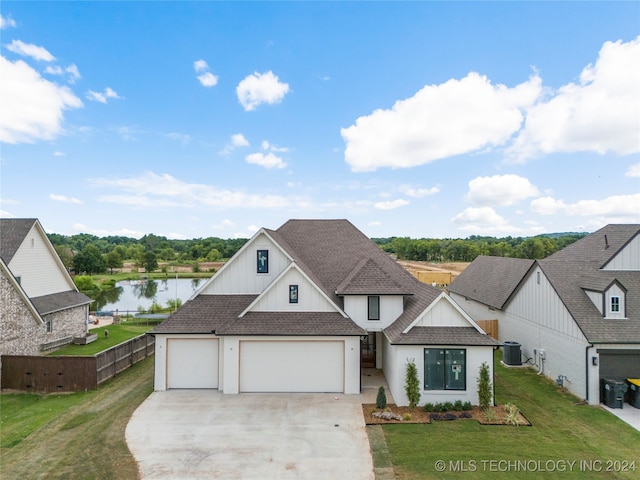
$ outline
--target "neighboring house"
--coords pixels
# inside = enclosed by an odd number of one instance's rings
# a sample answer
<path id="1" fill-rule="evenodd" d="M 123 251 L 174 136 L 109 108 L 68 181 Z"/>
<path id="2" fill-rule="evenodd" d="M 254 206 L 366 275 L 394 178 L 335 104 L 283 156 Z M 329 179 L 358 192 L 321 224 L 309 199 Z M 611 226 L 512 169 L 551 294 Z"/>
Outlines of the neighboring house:
<path id="1" fill-rule="evenodd" d="M 609 225 L 542 260 L 530 260 L 496 257 L 477 257 L 450 286 L 450 294 L 475 320 L 498 319 L 500 340 L 520 343 L 524 362 L 535 365 L 544 374 L 564 385 L 569 391 L 592 404 L 599 404 L 600 379 L 640 378 L 640 225 Z"/>
<path id="2" fill-rule="evenodd" d="M 415 361 L 423 388 L 421 403 L 454 400 L 478 402 L 476 380 L 482 363 L 492 364 L 493 352 L 500 344 L 486 334 L 446 293 L 418 281 L 347 220 L 290 220 L 276 230 L 262 228 L 186 303 L 151 333 L 156 335 L 155 389 L 200 388 L 219 389 L 228 395 L 243 392 L 340 392 L 354 395 L 360 392 L 361 367 L 382 368 L 397 405 L 409 404 L 404 389 L 407 360 Z"/>
<path id="3" fill-rule="evenodd" d="M 0 219 L 0 355 L 37 355 L 71 342 L 74 336 L 86 336 L 89 305 L 93 300 L 79 292 L 37 219 Z"/>

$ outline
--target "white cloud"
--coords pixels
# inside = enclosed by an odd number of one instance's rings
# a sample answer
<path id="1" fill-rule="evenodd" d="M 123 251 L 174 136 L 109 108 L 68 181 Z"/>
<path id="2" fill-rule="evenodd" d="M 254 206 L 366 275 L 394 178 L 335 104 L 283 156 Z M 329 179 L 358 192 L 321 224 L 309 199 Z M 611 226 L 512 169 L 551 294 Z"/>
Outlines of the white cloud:
<path id="1" fill-rule="evenodd" d="M 374 208 L 382 210 L 391 210 L 405 206 L 409 204 L 410 202 L 406 200 L 402 199 L 397 199 L 395 200 L 378 202 L 374 204 Z"/>
<path id="2" fill-rule="evenodd" d="M 49 199 L 60 202 L 64 203 L 77 204 L 82 204 L 83 202 L 77 198 L 64 196 L 65 195 L 49 194 Z"/>
<path id="3" fill-rule="evenodd" d="M 191 140 L 191 135 L 175 132 L 171 132 L 167 134 L 166 133 L 166 137 L 172 140 L 174 140 L 180 142 L 184 145 L 185 145 L 189 144 Z"/>
<path id="4" fill-rule="evenodd" d="M 68 76 L 67 80 L 72 84 L 76 81 L 81 78 L 78 68 L 74 63 L 64 69 L 58 65 L 50 65 L 45 68 L 44 72 L 48 74 L 55 75 L 63 75 L 67 72 Z"/>
<path id="5" fill-rule="evenodd" d="M 415 188 L 408 186 L 401 186 L 400 190 L 408 196 L 415 198 L 421 198 L 439 193 L 440 190 L 439 187 L 423 188 Z"/>
<path id="6" fill-rule="evenodd" d="M 382 222 L 378 221 L 372 221 L 367 224 L 367 225 L 371 227 L 378 227 L 382 225 Z"/>
<path id="7" fill-rule="evenodd" d="M 635 221 L 640 220 L 640 193 L 635 194 L 611 196 L 600 200 L 581 200 L 572 204 L 568 204 L 561 200 L 556 200 L 551 197 L 545 197 L 533 200 L 531 203 L 531 210 L 541 215 L 550 215 L 561 213 L 572 216 L 596 216 L 609 217 L 618 219 L 628 217 L 628 220 Z M 609 223 L 616 223 L 612 221 Z"/>
<path id="8" fill-rule="evenodd" d="M 239 101 L 246 111 L 251 111 L 263 103 L 272 104 L 280 103 L 284 97 L 289 91 L 289 84 L 280 82 L 279 78 L 270 71 L 262 74 L 257 72 L 244 78 L 238 85 L 236 90 Z"/>
<path id="9" fill-rule="evenodd" d="M 0 89 L 3 93 L 2 107 L 0 111 L 0 141 L 7 143 L 31 143 L 37 140 L 49 140 L 58 136 L 62 132 L 63 110 L 83 107 L 82 101 L 74 95 L 68 87 L 58 85 L 45 79 L 36 71 L 22 60 L 12 62 L 0 55 Z"/>
<path id="10" fill-rule="evenodd" d="M 235 147 L 247 147 L 250 145 L 247 139 L 241 134 L 235 134 L 231 136 L 232 145 Z"/>
<path id="11" fill-rule="evenodd" d="M 80 223 L 73 224 L 73 229 L 78 232 L 84 233 L 88 233 L 99 237 L 116 236 L 122 236 L 135 238 L 139 239 L 145 235 L 145 233 L 140 231 L 123 228 L 116 230 L 96 229 Z"/>
<path id="12" fill-rule="evenodd" d="M 19 40 L 13 40 L 12 43 L 7 46 L 7 49 L 12 52 L 23 56 L 27 56 L 39 61 L 43 61 L 50 62 L 55 60 L 55 57 L 43 47 L 32 44 L 27 44 Z"/>
<path id="13" fill-rule="evenodd" d="M 501 145 L 520 129 L 524 117 L 522 110 L 532 105 L 541 93 L 541 79 L 535 75 L 526 82 L 512 88 L 501 85 L 494 85 L 485 77 L 473 72 L 460 80 L 452 79 L 442 84 L 425 86 L 411 98 L 397 101 L 390 110 L 379 109 L 367 116 L 359 117 L 353 126 L 341 129 L 341 134 L 346 144 L 345 159 L 354 172 L 373 171 L 381 167 L 406 168 L 425 164 L 435 160 Z"/>
<path id="14" fill-rule="evenodd" d="M 621 41 L 604 43 L 595 64 L 586 66 L 581 73 L 579 83 L 570 83 L 559 88 L 549 101 L 539 103 L 528 111 L 525 125 L 514 143 L 507 151 L 507 160 L 521 163 L 538 155 L 556 152 L 579 152 L 588 151 L 603 154 L 610 152 L 625 155 L 640 151 L 640 44 L 640 36 L 626 44 Z"/>
<path id="15" fill-rule="evenodd" d="M 631 165 L 628 170 L 625 174 L 625 176 L 630 177 L 640 177 L 640 163 L 636 163 L 638 164 Z"/>
<path id="16" fill-rule="evenodd" d="M 197 78 L 203 86 L 208 87 L 212 87 L 216 85 L 218 81 L 218 77 L 210 72 L 206 72 L 197 76 Z"/>
<path id="17" fill-rule="evenodd" d="M 469 207 L 451 219 L 452 223 L 471 224 L 486 226 L 501 226 L 507 223 L 503 217 L 496 213 L 494 209 L 490 207 Z"/>
<path id="18" fill-rule="evenodd" d="M 123 99 L 111 88 L 107 86 L 103 92 L 97 92 L 90 90 L 87 92 L 86 97 L 87 99 L 105 104 L 107 103 L 107 99 Z"/>
<path id="19" fill-rule="evenodd" d="M 14 19 L 10 17 L 7 17 L 0 15 L 0 29 L 13 28 L 15 28 L 17 25 Z"/>
<path id="20" fill-rule="evenodd" d="M 275 145 L 271 144 L 267 141 L 263 140 L 261 144 L 262 149 L 265 150 L 269 150 L 273 152 L 280 152 L 285 153 L 289 151 L 290 150 L 286 147 L 279 147 Z"/>
<path id="21" fill-rule="evenodd" d="M 60 157 L 65 156 L 65 153 L 61 151 L 54 151 L 53 155 L 57 157 Z"/>
<path id="22" fill-rule="evenodd" d="M 251 164 L 259 165 L 268 169 L 275 168 L 283 169 L 287 164 L 279 157 L 278 157 L 271 152 L 265 154 L 261 152 L 257 152 L 249 155 L 246 157 L 246 161 Z"/>
<path id="23" fill-rule="evenodd" d="M 194 69 L 197 73 L 200 72 L 205 71 L 208 69 L 208 65 L 206 61 L 201 59 L 201 60 L 194 61 Z"/>
<path id="24" fill-rule="evenodd" d="M 263 209 L 288 207 L 290 203 L 287 198 L 277 195 L 248 194 L 240 190 L 223 189 L 213 186 L 202 184 L 184 182 L 168 174 L 159 175 L 152 172 L 148 172 L 140 176 L 116 179 L 98 178 L 90 181 L 94 187 L 107 188 L 118 193 L 98 197 L 100 201 L 110 203 L 147 208 L 171 207 L 182 208 L 205 207 L 228 208 L 259 208 Z"/>
<path id="25" fill-rule="evenodd" d="M 498 175 L 488 177 L 477 177 L 469 182 L 469 191 L 466 196 L 467 200 L 473 204 L 491 206 L 503 206 L 512 205 L 531 197 L 539 195 L 539 191 L 528 179 L 512 174 Z"/>

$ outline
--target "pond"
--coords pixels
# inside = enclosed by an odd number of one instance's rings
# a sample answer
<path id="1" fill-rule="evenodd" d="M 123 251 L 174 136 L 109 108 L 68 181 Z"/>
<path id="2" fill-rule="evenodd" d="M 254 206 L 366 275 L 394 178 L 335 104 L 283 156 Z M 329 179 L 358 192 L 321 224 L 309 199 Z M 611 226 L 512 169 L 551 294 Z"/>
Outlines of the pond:
<path id="1" fill-rule="evenodd" d="M 90 311 L 107 312 L 118 312 L 123 314 L 128 312 L 148 311 L 154 302 L 162 307 L 167 307 L 167 302 L 179 299 L 184 303 L 200 288 L 204 285 L 207 279 L 199 278 L 189 279 L 139 280 L 117 282 L 114 289 L 101 292 L 97 298 L 90 306 Z"/>

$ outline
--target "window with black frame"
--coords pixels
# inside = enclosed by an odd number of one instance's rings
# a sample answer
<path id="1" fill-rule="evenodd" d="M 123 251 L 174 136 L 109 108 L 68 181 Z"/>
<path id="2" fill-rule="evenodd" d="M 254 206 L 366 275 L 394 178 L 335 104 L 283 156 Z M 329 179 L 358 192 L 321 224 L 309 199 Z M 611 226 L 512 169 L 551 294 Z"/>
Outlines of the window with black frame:
<path id="1" fill-rule="evenodd" d="M 466 349 L 446 349 L 430 348 L 424 350 L 424 390 L 466 390 Z"/>

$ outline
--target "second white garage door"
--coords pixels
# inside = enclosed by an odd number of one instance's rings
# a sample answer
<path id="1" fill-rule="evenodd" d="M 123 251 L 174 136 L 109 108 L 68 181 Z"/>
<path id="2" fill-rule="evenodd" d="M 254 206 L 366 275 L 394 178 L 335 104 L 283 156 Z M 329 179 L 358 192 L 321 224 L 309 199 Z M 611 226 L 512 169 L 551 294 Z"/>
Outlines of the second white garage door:
<path id="1" fill-rule="evenodd" d="M 240 341 L 240 392 L 344 392 L 344 342 L 340 341 Z"/>
<path id="2" fill-rule="evenodd" d="M 184 339 L 168 338 L 167 343 L 167 389 L 218 389 L 218 339 Z"/>

